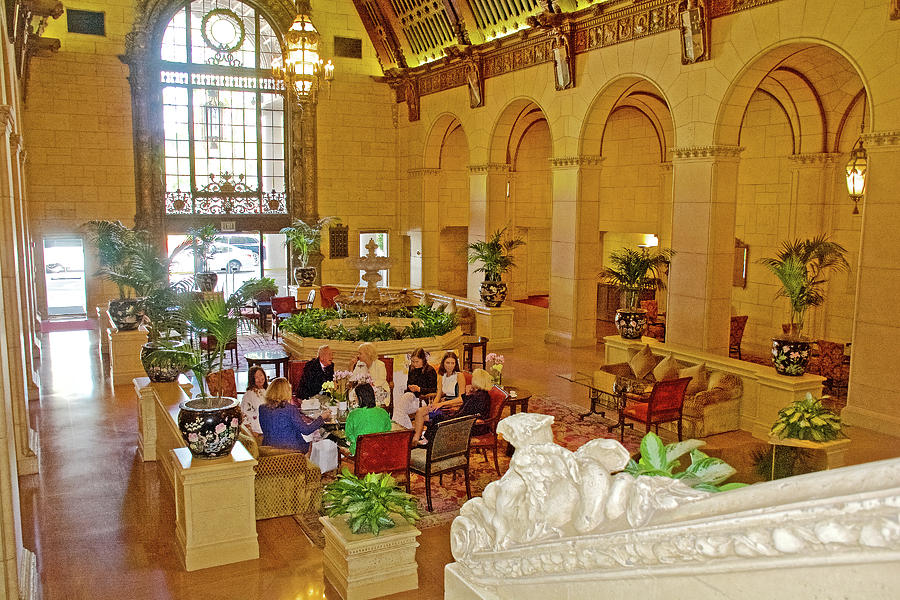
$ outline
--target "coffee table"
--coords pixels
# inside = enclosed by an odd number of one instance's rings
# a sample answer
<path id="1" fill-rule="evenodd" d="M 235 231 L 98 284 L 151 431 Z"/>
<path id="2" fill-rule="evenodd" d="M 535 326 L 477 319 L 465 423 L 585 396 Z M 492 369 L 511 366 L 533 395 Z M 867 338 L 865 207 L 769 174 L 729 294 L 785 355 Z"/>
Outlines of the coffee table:
<path id="1" fill-rule="evenodd" d="M 278 350 L 262 350 L 258 351 L 245 352 L 244 357 L 248 364 L 248 368 L 256 365 L 260 366 L 268 364 L 274 365 L 276 374 L 276 377 L 281 377 L 282 371 L 282 365 L 286 376 L 288 363 L 290 357 L 286 352 Z"/>
<path id="2" fill-rule="evenodd" d="M 503 389 L 507 392 L 508 396 L 503 405 L 510 408 L 510 415 L 515 414 L 521 410 L 521 412 L 528 412 L 528 403 L 533 394 L 530 390 L 516 386 L 503 386 Z M 515 397 L 510 393 L 511 392 L 515 392 Z"/>

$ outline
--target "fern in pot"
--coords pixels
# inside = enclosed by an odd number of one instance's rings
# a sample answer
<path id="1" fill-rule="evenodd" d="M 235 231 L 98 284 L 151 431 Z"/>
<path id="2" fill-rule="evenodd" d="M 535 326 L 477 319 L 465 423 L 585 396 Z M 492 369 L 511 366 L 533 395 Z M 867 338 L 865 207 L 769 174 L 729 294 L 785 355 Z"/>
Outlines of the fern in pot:
<path id="1" fill-rule="evenodd" d="M 502 281 L 502 275 L 510 271 L 515 265 L 512 252 L 516 249 L 525 245 L 525 241 L 518 237 L 510 237 L 506 235 L 507 226 L 495 231 L 484 241 L 471 242 L 467 247 L 468 254 L 467 259 L 469 264 L 481 264 L 473 272 L 484 272 L 484 278 L 480 287 L 480 297 L 485 306 L 492 307 L 500 307 L 507 296 L 508 292 L 507 284 Z"/>
<path id="2" fill-rule="evenodd" d="M 610 254 L 611 265 L 603 269 L 600 274 L 601 280 L 616 286 L 621 294 L 621 303 L 616 312 L 615 323 L 621 337 L 628 339 L 641 339 L 647 323 L 646 311 L 638 307 L 642 292 L 664 290 L 665 286 L 662 276 L 675 253 L 671 248 L 657 248 L 652 251 L 623 248 Z"/>
<path id="3" fill-rule="evenodd" d="M 782 286 L 775 296 L 787 298 L 790 310 L 790 322 L 783 327 L 784 335 L 773 338 L 773 363 L 777 372 L 783 375 L 798 376 L 804 373 L 810 357 L 810 341 L 804 334 L 807 313 L 810 308 L 822 305 L 825 300 L 825 292 L 828 281 L 826 275 L 831 271 L 847 271 L 850 267 L 845 257 L 846 249 L 841 245 L 828 239 L 824 234 L 811 239 L 786 241 L 774 257 L 764 258 L 758 261 L 769 269 L 778 279 Z"/>
<path id="4" fill-rule="evenodd" d="M 229 455 L 237 438 L 242 418 L 239 401 L 234 397 L 225 395 L 228 383 L 221 374 L 215 390 L 207 388 L 207 376 L 223 370 L 227 343 L 237 338 L 238 319 L 233 316 L 235 307 L 220 298 L 209 300 L 189 300 L 180 310 L 182 317 L 196 336 L 206 336 L 211 347 L 209 352 L 184 346 L 178 347 L 166 343 L 149 354 L 149 363 L 153 365 L 173 362 L 184 371 L 191 371 L 196 379 L 198 393 L 192 398 L 181 403 L 177 420 L 182 436 L 193 456 L 200 458 L 217 458 Z"/>
<path id="5" fill-rule="evenodd" d="M 310 256 L 321 248 L 321 237 L 323 230 L 333 224 L 339 223 L 340 219 L 331 215 L 320 219 L 311 225 L 301 219 L 297 219 L 288 227 L 282 228 L 279 232 L 285 235 L 285 245 L 294 250 L 298 263 L 294 270 L 294 276 L 295 284 L 302 287 L 307 287 L 314 284 L 317 274 L 316 268 L 309 265 Z"/>
<path id="6" fill-rule="evenodd" d="M 100 220 L 91 220 L 82 226 L 90 243 L 94 246 L 97 254 L 98 268 L 96 275 L 115 284 L 118 288 L 119 298 L 110 300 L 108 309 L 110 317 L 119 331 L 136 330 L 143 320 L 143 299 L 124 275 L 130 271 L 133 260 L 133 247 L 142 238 L 143 232 L 132 230 L 118 221 Z"/>
<path id="7" fill-rule="evenodd" d="M 214 225 L 207 224 L 197 228 L 191 228 L 186 239 L 187 245 L 193 246 L 195 259 L 195 280 L 199 289 L 204 292 L 214 292 L 218 279 L 217 274 L 209 270 L 209 261 L 212 255 L 214 244 L 220 232 Z"/>

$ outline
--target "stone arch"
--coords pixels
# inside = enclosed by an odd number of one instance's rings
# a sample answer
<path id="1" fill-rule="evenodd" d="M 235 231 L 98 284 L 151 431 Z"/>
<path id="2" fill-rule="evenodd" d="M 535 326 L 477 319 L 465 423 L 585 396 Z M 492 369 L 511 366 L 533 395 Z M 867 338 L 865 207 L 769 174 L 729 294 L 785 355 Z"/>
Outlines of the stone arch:
<path id="1" fill-rule="evenodd" d="M 494 126 L 491 138 L 489 152 L 490 162 L 496 164 L 509 164 L 522 135 L 532 123 L 541 118 L 546 119 L 546 112 L 534 100 L 527 98 L 519 98 L 510 102 L 501 112 Z M 551 145 L 553 137 L 551 131 Z M 517 140 L 514 147 L 513 140 Z"/>
<path id="2" fill-rule="evenodd" d="M 424 150 L 424 155 L 423 166 L 427 169 L 440 169 L 445 143 L 447 136 L 454 132 L 458 128 L 463 128 L 462 132 L 465 137 L 465 131 L 459 119 L 455 114 L 449 113 L 443 113 L 436 118 L 428 130 Z"/>

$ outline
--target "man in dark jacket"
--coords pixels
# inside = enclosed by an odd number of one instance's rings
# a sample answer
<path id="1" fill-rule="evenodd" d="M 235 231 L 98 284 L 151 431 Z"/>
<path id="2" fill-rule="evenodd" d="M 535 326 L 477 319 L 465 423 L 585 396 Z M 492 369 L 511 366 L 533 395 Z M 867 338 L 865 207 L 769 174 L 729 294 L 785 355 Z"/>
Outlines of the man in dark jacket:
<path id="1" fill-rule="evenodd" d="M 305 399 L 314 396 L 320 392 L 324 382 L 333 380 L 334 374 L 333 353 L 329 346 L 325 345 L 318 348 L 317 359 L 309 360 L 306 364 L 302 375 L 294 392 L 294 396 L 298 398 Z"/>

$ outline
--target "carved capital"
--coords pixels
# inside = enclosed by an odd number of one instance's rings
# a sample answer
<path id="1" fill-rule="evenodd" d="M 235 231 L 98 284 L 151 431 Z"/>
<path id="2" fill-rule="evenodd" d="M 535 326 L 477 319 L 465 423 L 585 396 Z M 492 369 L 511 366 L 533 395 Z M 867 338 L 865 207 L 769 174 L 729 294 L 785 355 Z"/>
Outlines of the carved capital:
<path id="1" fill-rule="evenodd" d="M 13 154 L 22 151 L 22 146 L 21 135 L 13 132 L 10 136 L 10 147 Z"/>
<path id="2" fill-rule="evenodd" d="M 664 161 L 659 164 L 660 170 L 663 173 L 668 173 L 672 171 L 673 167 L 673 165 L 671 161 Z"/>
<path id="3" fill-rule="evenodd" d="M 408 177 L 413 178 L 422 178 L 426 176 L 433 176 L 438 175 L 442 172 L 440 168 L 414 168 L 412 169 L 408 169 L 407 172 Z"/>
<path id="4" fill-rule="evenodd" d="M 495 173 L 505 173 L 510 171 L 510 165 L 503 163 L 486 163 L 488 164 L 476 165 L 469 165 L 468 170 L 470 174 Z"/>
<path id="5" fill-rule="evenodd" d="M 816 166 L 833 164 L 843 156 L 841 153 L 801 153 L 788 156 L 789 160 L 797 166 Z"/>
<path id="6" fill-rule="evenodd" d="M 14 123 L 12 112 L 12 107 L 9 105 L 0 105 L 0 128 L 4 129 L 13 127 Z"/>
<path id="7" fill-rule="evenodd" d="M 600 166 L 605 157 L 597 155 L 577 155 L 579 156 L 561 157 L 554 157 L 549 159 L 552 168 L 561 169 L 583 167 L 595 167 Z"/>
<path id="8" fill-rule="evenodd" d="M 900 145 L 900 131 L 896 130 L 892 131 L 881 131 L 862 134 L 861 138 L 866 146 L 870 147 L 889 146 L 893 146 Z"/>
<path id="9" fill-rule="evenodd" d="M 713 158 L 739 158 L 740 154 L 744 149 L 743 147 L 731 145 L 709 145 L 707 146 L 701 146 L 679 147 L 670 149 L 674 159 Z"/>
<path id="10" fill-rule="evenodd" d="M 892 0 L 890 10 L 890 19 L 895 20 L 900 19 L 900 0 Z"/>

